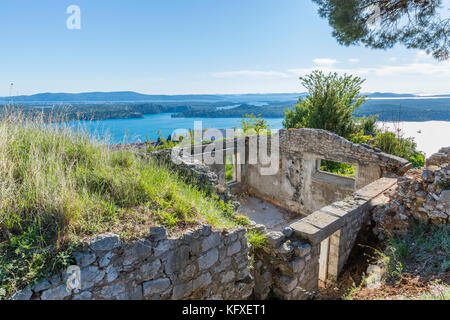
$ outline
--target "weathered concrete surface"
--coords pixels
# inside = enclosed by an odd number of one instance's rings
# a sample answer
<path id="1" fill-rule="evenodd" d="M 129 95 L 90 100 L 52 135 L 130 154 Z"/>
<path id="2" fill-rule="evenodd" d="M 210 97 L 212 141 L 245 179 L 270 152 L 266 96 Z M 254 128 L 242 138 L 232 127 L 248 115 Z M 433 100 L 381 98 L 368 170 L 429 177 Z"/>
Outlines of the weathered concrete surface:
<path id="1" fill-rule="evenodd" d="M 344 226 L 352 221 L 355 217 L 362 216 L 366 210 L 371 208 L 370 201 L 395 184 L 398 180 L 394 178 L 382 178 L 355 192 L 351 197 L 322 208 L 307 217 L 294 222 L 289 226 L 299 235 L 308 239 L 315 244 L 319 243 Z"/>
<path id="2" fill-rule="evenodd" d="M 290 212 L 280 207 L 274 205 L 266 201 L 253 197 L 247 197 L 240 200 L 241 205 L 238 211 L 239 214 L 246 216 L 256 223 L 264 225 L 269 231 L 280 231 L 291 221 L 298 218 Z"/>

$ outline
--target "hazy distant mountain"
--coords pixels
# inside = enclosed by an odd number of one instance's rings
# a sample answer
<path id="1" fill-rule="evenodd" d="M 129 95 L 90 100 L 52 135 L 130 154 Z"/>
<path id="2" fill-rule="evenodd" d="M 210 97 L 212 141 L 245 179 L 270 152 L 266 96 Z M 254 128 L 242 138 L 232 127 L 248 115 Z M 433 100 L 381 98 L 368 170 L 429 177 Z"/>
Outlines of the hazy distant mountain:
<path id="1" fill-rule="evenodd" d="M 219 95 L 209 94 L 201 95 L 197 94 L 187 95 L 150 95 L 127 91 L 122 92 L 98 92 L 76 93 L 43 93 L 25 96 L 16 96 L 12 98 L 15 103 L 44 102 L 65 102 L 69 103 L 84 102 L 164 102 L 201 101 L 216 102 L 221 101 L 240 102 L 263 101 L 271 102 L 272 101 L 296 101 L 301 96 L 305 96 L 305 93 L 287 93 L 265 94 L 229 94 Z M 0 102 L 7 102 L 11 99 L 9 97 L 0 97 Z"/>
<path id="2" fill-rule="evenodd" d="M 383 93 L 379 92 L 374 92 L 376 93 L 367 93 L 366 95 L 370 98 L 385 98 L 404 97 L 417 97 L 416 95 L 412 94 L 400 94 L 388 92 Z"/>
<path id="3" fill-rule="evenodd" d="M 75 93 L 43 93 L 25 96 L 16 96 L 12 98 L 15 103 L 46 102 L 63 102 L 67 103 L 94 102 L 185 102 L 187 101 L 192 102 L 196 101 L 213 102 L 226 101 L 243 103 L 247 103 L 257 101 L 264 102 L 287 101 L 297 101 L 299 97 L 304 97 L 307 93 L 278 93 L 256 94 L 212 94 L 170 95 L 151 95 L 128 91 L 121 92 L 97 92 Z M 386 92 L 384 93 L 376 92 L 374 93 L 365 93 L 370 98 L 397 98 L 420 97 L 413 94 L 401 94 Z M 10 97 L 0 97 L 0 102 L 4 103 L 9 101 Z M 450 97 L 450 95 L 436 95 L 435 97 Z"/>
<path id="4" fill-rule="evenodd" d="M 169 100 L 173 101 L 200 100 L 222 100 L 222 96 L 210 95 L 149 95 L 128 91 L 122 92 L 98 92 L 76 93 L 43 93 L 26 96 L 17 96 L 13 97 L 14 101 L 19 102 L 103 102 L 138 101 L 165 101 Z M 0 100 L 9 101 L 9 97 L 2 97 Z"/>

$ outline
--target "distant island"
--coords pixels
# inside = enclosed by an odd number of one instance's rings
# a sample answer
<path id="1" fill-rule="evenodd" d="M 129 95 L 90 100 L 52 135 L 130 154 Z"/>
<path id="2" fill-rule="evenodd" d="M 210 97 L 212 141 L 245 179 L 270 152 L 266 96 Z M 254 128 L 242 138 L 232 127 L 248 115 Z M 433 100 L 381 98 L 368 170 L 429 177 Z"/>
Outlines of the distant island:
<path id="1" fill-rule="evenodd" d="M 63 114 L 63 120 L 96 120 L 142 118 L 148 114 L 170 113 L 175 118 L 191 118 L 195 117 L 204 118 L 241 118 L 245 114 L 253 114 L 268 118 L 283 118 L 286 108 L 293 108 L 299 99 L 305 96 L 305 93 L 246 94 L 230 95 L 149 95 L 132 92 L 90 92 L 88 93 L 45 93 L 27 96 L 5 97 L 0 98 L 0 108 L 17 108 L 28 114 L 43 114 L 51 120 L 53 114 Z M 363 106 L 357 110 L 357 116 L 367 116 L 379 114 L 381 121 L 450 121 L 450 95 L 439 95 L 424 97 L 411 94 L 383 93 L 378 92 L 366 94 L 369 99 Z"/>

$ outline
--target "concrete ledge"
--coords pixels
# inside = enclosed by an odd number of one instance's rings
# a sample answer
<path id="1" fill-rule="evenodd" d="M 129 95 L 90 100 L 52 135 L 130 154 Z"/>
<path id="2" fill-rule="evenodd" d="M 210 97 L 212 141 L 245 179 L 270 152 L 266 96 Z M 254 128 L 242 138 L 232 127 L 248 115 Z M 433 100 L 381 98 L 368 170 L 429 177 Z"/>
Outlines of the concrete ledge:
<path id="1" fill-rule="evenodd" d="M 390 178 L 384 177 L 386 178 L 381 178 L 366 186 L 358 190 L 354 193 L 353 197 L 368 200 L 372 199 L 379 195 L 397 183 L 397 179 L 395 178 Z"/>
<path id="2" fill-rule="evenodd" d="M 308 240 L 313 244 L 317 244 L 321 242 L 343 227 L 346 223 L 350 223 L 355 216 L 361 216 L 371 208 L 371 201 L 389 188 L 396 184 L 397 179 L 393 178 L 381 178 L 354 193 L 351 197 L 346 198 L 345 200 L 336 202 L 319 210 L 304 218 L 296 221 L 290 225 L 296 235 Z"/>

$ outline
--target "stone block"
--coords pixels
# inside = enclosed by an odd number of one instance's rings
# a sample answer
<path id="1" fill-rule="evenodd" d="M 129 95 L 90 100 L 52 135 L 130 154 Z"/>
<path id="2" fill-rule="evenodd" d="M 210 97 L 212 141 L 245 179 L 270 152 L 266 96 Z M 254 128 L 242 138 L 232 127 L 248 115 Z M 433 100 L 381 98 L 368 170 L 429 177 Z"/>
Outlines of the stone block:
<path id="1" fill-rule="evenodd" d="M 47 280 L 45 278 L 34 285 L 32 289 L 35 292 L 39 292 L 47 289 L 51 287 L 51 283 Z"/>
<path id="2" fill-rule="evenodd" d="M 105 271 L 104 270 L 100 270 L 98 267 L 94 266 L 87 266 L 89 267 L 81 268 L 80 273 L 81 289 L 84 290 L 88 289 L 92 287 L 101 281 L 102 281 L 105 275 Z"/>
<path id="3" fill-rule="evenodd" d="M 11 300 L 30 300 L 33 294 L 32 290 L 30 288 L 26 288 L 26 289 L 20 291 L 14 294 L 11 298 Z"/>
<path id="4" fill-rule="evenodd" d="M 193 281 L 193 289 L 194 291 L 205 287 L 212 283 L 212 278 L 210 273 L 204 273 L 194 280 Z"/>
<path id="5" fill-rule="evenodd" d="M 200 270 L 204 270 L 214 265 L 218 260 L 219 253 L 217 248 L 216 248 L 209 251 L 198 259 L 198 263 L 199 267 Z"/>
<path id="6" fill-rule="evenodd" d="M 67 289 L 66 285 L 60 285 L 60 286 L 50 289 L 47 290 L 41 293 L 41 300 L 63 300 L 71 296 L 71 292 Z"/>
<path id="7" fill-rule="evenodd" d="M 205 252 L 211 249 L 212 248 L 219 246 L 221 243 L 221 238 L 220 234 L 216 233 L 212 233 L 211 235 L 206 238 L 202 241 L 202 251 Z"/>
<path id="8" fill-rule="evenodd" d="M 193 281 L 191 281 L 181 284 L 175 285 L 173 289 L 172 300 L 179 300 L 188 296 L 193 292 Z"/>
<path id="9" fill-rule="evenodd" d="M 115 234 L 109 233 L 107 233 L 94 238 L 89 244 L 92 250 L 97 252 L 108 251 L 112 250 L 120 246 L 121 242 L 119 236 Z"/>
<path id="10" fill-rule="evenodd" d="M 150 239 L 153 241 L 158 241 L 163 240 L 167 238 L 167 231 L 164 227 L 160 226 L 154 226 L 150 228 Z"/>
<path id="11" fill-rule="evenodd" d="M 298 281 L 297 278 L 288 277 L 284 276 L 283 276 L 276 278 L 276 280 L 275 281 L 278 286 L 283 292 L 288 293 L 294 290 L 296 286 Z"/>
<path id="12" fill-rule="evenodd" d="M 93 253 L 86 253 L 78 252 L 74 254 L 74 257 L 78 266 L 81 267 L 85 267 L 93 263 L 96 259 L 96 255 Z"/>
<path id="13" fill-rule="evenodd" d="M 241 245 L 240 241 L 236 241 L 230 245 L 227 250 L 227 256 L 231 256 L 237 253 L 241 250 Z"/>
<path id="14" fill-rule="evenodd" d="M 143 291 L 144 297 L 148 297 L 162 293 L 170 287 L 170 280 L 166 278 L 162 278 L 143 283 Z"/>
<path id="15" fill-rule="evenodd" d="M 181 271 L 188 263 L 189 261 L 189 256 L 190 248 L 187 246 L 183 245 L 175 250 L 171 251 L 168 256 L 168 258 L 165 265 L 165 270 L 167 274 L 172 274 L 172 273 Z"/>

